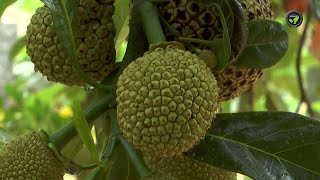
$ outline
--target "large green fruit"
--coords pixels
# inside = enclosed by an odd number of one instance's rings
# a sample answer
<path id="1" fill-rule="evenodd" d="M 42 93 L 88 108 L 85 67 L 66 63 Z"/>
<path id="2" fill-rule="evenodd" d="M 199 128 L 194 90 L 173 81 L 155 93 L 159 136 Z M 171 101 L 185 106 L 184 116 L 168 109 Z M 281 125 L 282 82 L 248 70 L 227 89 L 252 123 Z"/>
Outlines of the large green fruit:
<path id="1" fill-rule="evenodd" d="M 93 80 L 100 81 L 109 75 L 113 69 L 115 64 L 115 52 L 114 45 L 115 29 L 112 17 L 114 11 L 113 0 L 104 1 L 88 0 L 81 0 L 78 9 L 78 31 L 76 37 L 77 56 L 84 72 Z M 73 67 L 72 62 L 57 35 L 53 25 L 52 15 L 48 7 L 45 6 L 38 9 L 32 17 L 31 21 L 27 28 L 27 37 L 26 41 L 27 45 L 27 52 L 35 66 L 35 70 L 41 72 L 48 80 L 58 82 L 69 85 L 84 85 L 84 81 L 80 79 L 77 73 Z"/>
<path id="2" fill-rule="evenodd" d="M 196 0 L 170 0 L 158 4 L 160 14 L 168 23 L 172 28 L 177 30 L 182 37 L 188 37 L 200 39 L 211 40 L 215 38 L 222 38 L 222 26 L 216 9 L 212 7 L 204 9 L 199 6 L 196 2 Z M 213 72 L 217 80 L 219 91 L 219 102 L 221 102 L 238 96 L 250 88 L 256 80 L 260 78 L 262 74 L 262 70 L 255 69 L 241 68 L 231 65 L 220 71 L 215 71 Z M 241 4 L 246 15 L 248 21 L 259 19 L 269 19 L 273 18 L 273 13 L 271 9 L 269 0 L 238 0 Z M 192 51 L 190 44 L 200 49 L 205 49 L 204 45 L 190 43 L 186 45 L 188 50 Z M 168 31 L 166 31 L 166 36 L 168 40 L 178 40 Z"/>
<path id="3" fill-rule="evenodd" d="M 47 142 L 40 138 L 40 134 L 36 132 L 18 137 L 14 140 L 5 145 L 0 151 L 0 179 L 6 180 L 7 179 L 12 179 L 16 180 L 25 179 L 48 180 L 62 180 L 64 175 L 64 164 L 56 158 L 52 152 L 47 146 Z"/>
<path id="4" fill-rule="evenodd" d="M 194 160 L 183 155 L 168 157 L 167 158 L 163 157 L 144 157 L 146 164 L 150 167 L 153 172 L 162 172 L 170 175 L 174 177 L 178 180 L 237 180 L 237 175 L 235 173 L 220 169 L 210 165 Z"/>
<path id="5" fill-rule="evenodd" d="M 150 155 L 172 156 L 189 150 L 204 137 L 207 130 L 211 125 L 216 113 L 217 109 L 218 90 L 215 78 L 212 74 L 209 68 L 197 55 L 170 45 L 164 48 L 159 47 L 154 50 L 148 51 L 141 57 L 132 62 L 123 72 L 118 80 L 117 87 L 117 114 L 120 128 L 125 138 L 138 149 L 144 153 Z"/>

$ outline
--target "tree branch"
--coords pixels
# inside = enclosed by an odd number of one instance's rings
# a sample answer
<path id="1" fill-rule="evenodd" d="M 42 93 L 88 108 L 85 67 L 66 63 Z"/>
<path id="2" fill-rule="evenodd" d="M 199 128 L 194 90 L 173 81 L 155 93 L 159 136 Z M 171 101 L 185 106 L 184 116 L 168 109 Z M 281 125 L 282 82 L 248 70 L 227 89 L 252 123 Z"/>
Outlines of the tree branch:
<path id="1" fill-rule="evenodd" d="M 307 108 L 308 114 L 312 117 L 314 116 L 314 112 L 311 106 L 311 103 L 308 98 L 304 88 L 302 75 L 301 70 L 301 62 L 302 48 L 303 48 L 307 33 L 308 29 L 310 24 L 312 11 L 311 10 L 311 6 L 309 5 L 308 7 L 306 21 L 305 27 L 304 27 L 302 35 L 299 41 L 299 45 L 298 50 L 296 61 L 296 67 L 298 82 L 300 93 L 300 101 L 298 106 L 296 110 L 296 112 L 298 112 L 302 103 L 304 102 L 307 104 Z"/>

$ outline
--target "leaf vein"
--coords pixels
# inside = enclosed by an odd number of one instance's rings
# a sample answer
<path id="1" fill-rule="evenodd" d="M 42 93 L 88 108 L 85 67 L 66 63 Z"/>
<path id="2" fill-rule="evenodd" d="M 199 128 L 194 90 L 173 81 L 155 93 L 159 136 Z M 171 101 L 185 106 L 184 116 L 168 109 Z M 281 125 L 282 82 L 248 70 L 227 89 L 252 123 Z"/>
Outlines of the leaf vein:
<path id="1" fill-rule="evenodd" d="M 228 139 L 211 134 L 207 134 L 207 136 L 211 136 L 211 137 L 226 141 L 228 141 L 232 143 L 238 144 L 244 146 L 242 147 L 250 148 L 257 151 L 268 155 L 276 159 L 283 160 L 281 161 L 286 161 L 288 163 L 305 170 L 306 171 L 319 175 L 320 175 L 320 173 L 316 172 L 301 166 L 301 165 L 295 163 L 287 160 L 275 155 L 275 154 L 270 153 L 265 151 L 261 149 L 255 148 L 257 147 L 250 146 L 244 143 L 240 142 L 230 139 Z"/>

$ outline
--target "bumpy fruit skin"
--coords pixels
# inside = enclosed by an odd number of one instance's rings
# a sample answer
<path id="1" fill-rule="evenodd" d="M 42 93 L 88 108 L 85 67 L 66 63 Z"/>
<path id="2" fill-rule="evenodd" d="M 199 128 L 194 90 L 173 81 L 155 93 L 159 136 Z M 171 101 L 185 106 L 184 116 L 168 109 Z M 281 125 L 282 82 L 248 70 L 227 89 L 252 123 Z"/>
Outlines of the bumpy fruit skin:
<path id="1" fill-rule="evenodd" d="M 113 69 L 115 64 L 115 52 L 114 45 L 115 29 L 112 17 L 114 11 L 113 0 L 102 1 L 90 0 L 81 0 L 78 9 L 78 32 L 75 40 L 77 48 L 77 56 L 84 72 L 93 80 L 100 81 L 109 75 Z M 27 48 L 27 52 L 35 66 L 35 70 L 41 72 L 50 81 L 59 82 L 68 85 L 84 85 L 84 81 L 80 79 L 76 72 L 72 67 L 72 61 L 68 56 L 59 39 L 53 26 L 52 16 L 49 8 L 45 6 L 38 9 L 32 17 L 31 21 L 27 28 L 27 36 L 26 40 Z"/>
<path id="2" fill-rule="evenodd" d="M 183 155 L 174 156 L 166 158 L 162 157 L 144 157 L 146 164 L 150 167 L 153 172 L 162 172 L 170 175 L 174 177 L 178 180 L 236 180 L 237 178 L 236 173 L 231 172 L 217 168 L 213 166 L 194 160 Z"/>
<path id="3" fill-rule="evenodd" d="M 222 26 L 218 16 L 217 10 L 211 7 L 207 9 L 200 8 L 194 0 L 169 0 L 169 1 L 158 4 L 160 14 L 168 23 L 172 27 L 178 31 L 182 37 L 189 37 L 208 40 L 216 38 L 222 38 Z M 250 88 L 256 80 L 260 78 L 262 74 L 262 70 L 256 69 L 241 68 L 231 65 L 220 71 L 212 71 L 217 79 L 219 90 L 219 102 L 228 100 L 238 96 Z M 269 0 L 238 0 L 243 7 L 248 21 L 259 19 L 272 19 L 274 14 L 271 9 Z M 170 40 L 175 39 L 174 37 L 170 32 L 166 32 L 166 37 Z M 203 45 L 190 43 L 194 46 L 200 49 L 204 49 Z M 193 49 L 187 49 L 191 51 Z"/>
<path id="4" fill-rule="evenodd" d="M 155 173 L 149 176 L 145 177 L 139 180 L 177 180 L 177 179 L 167 174 L 160 172 L 156 173 Z"/>
<path id="5" fill-rule="evenodd" d="M 189 150 L 204 137 L 206 131 L 210 126 L 217 110 L 218 89 L 215 78 L 210 71 L 206 64 L 195 55 L 187 51 L 179 49 L 170 45 L 164 48 L 157 48 L 151 51 L 146 52 L 143 56 L 130 63 L 118 79 L 117 87 L 117 113 L 120 128 L 125 138 L 138 149 L 148 155 L 172 156 Z"/>
<path id="6" fill-rule="evenodd" d="M 57 159 L 52 152 L 47 146 L 47 143 L 41 139 L 39 133 L 33 132 L 34 133 L 24 135 L 19 137 L 5 145 L 0 151 L 0 179 L 6 180 L 7 179 L 13 179 L 18 180 L 22 179 L 51 180 L 62 180 L 64 175 L 64 166 L 62 162 Z"/>

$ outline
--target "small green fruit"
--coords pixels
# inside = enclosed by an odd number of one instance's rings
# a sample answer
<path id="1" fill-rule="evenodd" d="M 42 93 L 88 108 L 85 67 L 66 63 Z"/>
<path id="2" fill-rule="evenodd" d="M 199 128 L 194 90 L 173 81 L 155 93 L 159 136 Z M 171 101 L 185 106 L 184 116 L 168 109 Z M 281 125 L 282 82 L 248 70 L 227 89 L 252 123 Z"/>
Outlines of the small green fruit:
<path id="1" fill-rule="evenodd" d="M 103 2 L 94 0 L 88 0 L 84 1 L 80 1 L 78 9 L 78 23 L 77 34 L 75 37 L 75 41 L 77 49 L 77 57 L 83 71 L 93 80 L 100 81 L 107 77 L 112 71 L 115 65 L 115 50 L 114 46 L 115 28 L 112 17 L 114 13 L 113 0 L 107 2 Z M 68 85 L 84 85 L 84 81 L 79 76 L 73 66 L 73 64 L 57 35 L 53 25 L 52 15 L 48 7 L 45 6 L 38 9 L 32 17 L 31 21 L 27 28 L 27 36 L 26 40 L 27 48 L 27 52 L 35 66 L 35 70 L 40 71 L 50 81 L 62 83 Z"/>
<path id="2" fill-rule="evenodd" d="M 51 150 L 47 147 L 47 143 L 43 140 L 38 132 L 33 132 L 33 133 L 20 136 L 15 139 L 4 146 L 0 151 L 0 179 L 6 180 L 7 179 L 12 179 L 16 180 L 23 179 L 54 180 L 62 180 L 64 175 L 64 164 L 56 158 Z"/>

